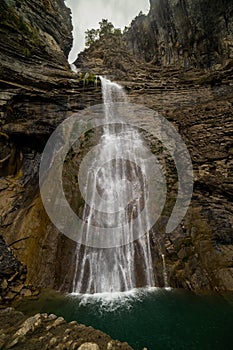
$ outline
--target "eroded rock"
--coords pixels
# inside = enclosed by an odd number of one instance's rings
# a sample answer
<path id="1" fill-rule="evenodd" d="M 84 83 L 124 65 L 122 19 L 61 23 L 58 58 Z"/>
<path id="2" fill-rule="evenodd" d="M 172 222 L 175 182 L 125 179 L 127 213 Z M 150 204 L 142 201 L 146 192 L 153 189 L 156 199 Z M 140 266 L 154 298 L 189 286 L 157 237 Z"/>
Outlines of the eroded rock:
<path id="1" fill-rule="evenodd" d="M 2 331 L 0 337 L 0 344 L 3 349 L 19 349 L 30 348 L 35 350 L 44 349 L 52 349 L 63 350 L 68 349 L 75 350 L 106 350 L 109 343 L 112 342 L 115 350 L 133 350 L 127 343 L 123 343 L 111 340 L 109 336 L 99 331 L 92 328 L 77 324 L 68 324 L 65 322 L 54 324 L 54 315 L 38 314 L 28 318 L 21 313 L 16 311 L 12 308 L 8 308 L 0 311 L 0 327 Z M 52 325 L 52 331 L 48 331 L 47 327 Z"/>

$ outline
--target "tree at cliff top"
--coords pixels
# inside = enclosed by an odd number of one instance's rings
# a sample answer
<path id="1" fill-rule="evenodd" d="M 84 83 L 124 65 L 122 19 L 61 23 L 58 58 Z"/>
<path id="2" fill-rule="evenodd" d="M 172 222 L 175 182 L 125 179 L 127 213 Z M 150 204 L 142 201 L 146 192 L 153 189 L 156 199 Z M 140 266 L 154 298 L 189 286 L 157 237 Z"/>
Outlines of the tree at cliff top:
<path id="1" fill-rule="evenodd" d="M 90 47 L 93 43 L 101 38 L 103 38 L 108 36 L 112 34 L 116 35 L 120 35 L 121 34 L 121 30 L 118 28 L 114 28 L 114 26 L 111 22 L 106 19 L 102 19 L 102 21 L 98 23 L 100 25 L 99 29 L 91 29 L 86 31 L 85 34 L 85 45 L 86 47 Z"/>

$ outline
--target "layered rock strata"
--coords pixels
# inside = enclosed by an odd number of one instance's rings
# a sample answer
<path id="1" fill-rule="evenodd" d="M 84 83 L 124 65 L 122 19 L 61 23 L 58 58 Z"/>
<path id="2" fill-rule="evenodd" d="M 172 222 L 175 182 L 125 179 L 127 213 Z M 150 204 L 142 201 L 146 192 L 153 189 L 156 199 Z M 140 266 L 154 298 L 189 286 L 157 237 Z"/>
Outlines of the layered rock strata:
<path id="1" fill-rule="evenodd" d="M 229 15 L 232 11 L 232 4 L 229 0 L 222 3 L 204 1 L 168 1 L 151 1 L 151 9 L 147 16 L 139 16 L 133 21 L 129 30 L 122 36 L 109 35 L 81 53 L 76 63 L 80 69 L 106 75 L 122 84 L 127 91 L 130 102 L 141 104 L 156 110 L 173 123 L 185 142 L 191 155 L 194 171 L 194 190 L 191 205 L 181 225 L 171 234 L 165 234 L 165 226 L 172 209 L 172 199 L 177 190 L 177 175 L 175 169 L 171 181 L 171 196 L 160 220 L 151 232 L 151 240 L 153 248 L 154 265 L 159 285 L 164 285 L 162 253 L 164 254 L 168 274 L 169 284 L 173 287 L 184 287 L 195 291 L 218 290 L 233 290 L 233 261 L 232 257 L 233 247 L 232 234 L 233 230 L 232 209 L 233 168 L 232 147 L 233 117 L 232 113 L 233 97 L 233 85 L 232 34 L 231 19 Z M 159 147 L 152 138 L 148 137 L 148 145 L 155 153 L 159 153 Z M 183 50 L 179 56 L 175 55 L 177 39 L 182 44 Z M 227 51 L 223 47 L 225 38 L 228 34 L 229 42 Z M 172 167 L 168 163 L 167 172 L 171 172 Z M 211 16 L 211 23 L 205 20 Z M 217 24 L 213 30 L 213 23 Z"/>
<path id="2" fill-rule="evenodd" d="M 232 232 L 232 170 L 233 166 L 232 141 L 233 67 L 231 45 L 232 30 L 231 17 L 232 5 L 230 1 L 225 1 L 217 8 L 216 2 L 184 1 L 151 1 L 150 15 L 137 18 L 124 36 L 109 36 L 82 53 L 76 63 L 84 73 L 104 74 L 122 84 L 127 91 L 130 101 L 147 106 L 158 111 L 175 125 L 190 151 L 194 169 L 194 191 L 191 206 L 181 225 L 170 235 L 164 233 L 165 225 L 172 208 L 172 198 L 177 192 L 177 175 L 172 164 L 167 164 L 171 180 L 171 201 L 164 212 L 161 220 L 151 233 L 151 242 L 153 250 L 154 264 L 159 286 L 164 286 L 162 253 L 165 257 L 169 283 L 173 287 L 182 287 L 197 291 L 233 289 Z M 71 26 L 68 12 L 62 1 L 24 1 L 20 2 L 4 0 L 1 4 L 1 94 L 0 105 L 1 120 L 0 141 L 1 145 L 0 174 L 0 196 L 1 232 L 7 243 L 11 244 L 18 259 L 27 265 L 27 282 L 39 286 L 71 291 L 74 270 L 75 244 L 59 233 L 47 217 L 39 195 L 38 182 L 38 169 L 43 148 L 50 134 L 61 121 L 74 112 L 101 101 L 101 89 L 91 81 L 85 86 L 83 80 L 69 70 L 66 57 L 71 43 Z M 202 6 L 206 10 L 208 5 L 212 23 L 216 23 L 216 28 L 210 33 L 211 26 L 203 29 L 205 12 L 197 10 Z M 155 141 L 147 134 L 147 144 L 156 153 L 159 149 Z M 227 49 L 222 48 L 227 29 L 229 33 Z M 64 188 L 70 187 L 70 179 L 66 178 Z M 211 67 L 212 71 L 193 67 Z M 191 28 L 186 34 L 183 28 Z M 66 16 L 67 21 L 62 21 L 62 16 Z M 176 48 L 178 40 L 182 46 Z M 51 20 L 52 26 L 47 28 Z M 175 54 L 179 48 L 179 55 Z M 214 49 L 212 43 L 217 45 Z"/>
<path id="3" fill-rule="evenodd" d="M 71 289 L 74 266 L 75 243 L 64 236 L 55 228 L 48 218 L 41 202 L 38 181 L 38 172 L 41 154 L 48 139 L 52 132 L 62 121 L 73 113 L 90 105 L 101 102 L 101 89 L 94 84 L 93 77 L 84 81 L 84 75 L 74 74 L 70 69 L 67 58 L 72 42 L 70 11 L 61 0 L 53 1 L 11 1 L 3 0 L 0 5 L 1 24 L 0 29 L 0 174 L 0 232 L 8 245 L 11 245 L 15 255 L 27 268 L 27 282 L 36 286 L 48 287 L 67 290 Z"/>
<path id="4" fill-rule="evenodd" d="M 233 58 L 233 5 L 231 0 L 162 0 L 150 0 L 151 7 L 148 16 L 140 15 L 133 21 L 130 28 L 125 36 L 129 49 L 134 55 L 154 64 L 165 67 L 172 65 L 178 67 L 197 67 L 201 68 L 212 67 L 219 65 L 224 65 L 228 60 Z"/>

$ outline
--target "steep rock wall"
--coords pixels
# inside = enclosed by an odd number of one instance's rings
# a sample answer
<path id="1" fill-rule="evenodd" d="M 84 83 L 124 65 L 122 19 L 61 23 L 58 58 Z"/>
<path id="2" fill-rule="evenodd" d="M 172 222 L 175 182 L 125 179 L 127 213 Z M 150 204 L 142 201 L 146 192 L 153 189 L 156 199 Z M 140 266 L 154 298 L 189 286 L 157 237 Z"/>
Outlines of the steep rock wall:
<path id="1" fill-rule="evenodd" d="M 103 74 L 125 86 L 129 101 L 155 109 L 174 124 L 188 147 L 192 160 L 194 171 L 194 191 L 191 204 L 185 218 L 176 230 L 170 234 L 165 234 L 165 226 L 172 209 L 173 197 L 177 190 L 177 175 L 174 168 L 168 183 L 171 188 L 171 194 L 161 218 L 151 232 L 151 242 L 155 272 L 160 286 L 164 286 L 162 253 L 165 257 L 169 284 L 173 287 L 184 287 L 195 291 L 218 290 L 233 290 L 233 265 L 232 254 L 233 250 L 232 191 L 232 146 L 233 118 L 232 114 L 233 96 L 233 62 L 231 54 L 219 49 L 219 57 L 210 46 L 214 44 L 223 45 L 227 27 L 219 26 L 220 18 L 228 8 L 227 17 L 231 11 L 231 1 L 209 3 L 207 14 L 198 10 L 199 6 L 207 6 L 207 1 L 151 1 L 152 6 L 148 16 L 139 16 L 133 23 L 130 30 L 120 38 L 110 35 L 103 40 L 95 43 L 88 49 L 81 53 L 76 63 L 81 69 L 94 71 L 98 74 Z M 209 25 L 208 17 L 217 25 L 213 32 L 204 32 L 197 47 L 188 35 L 184 35 L 185 26 L 181 23 L 188 18 L 193 23 L 200 22 Z M 187 45 L 187 56 L 182 53 L 179 58 L 175 60 L 174 45 L 179 35 L 183 38 L 183 44 Z M 150 136 L 147 141 L 150 148 L 157 154 L 160 148 Z M 182 14 L 187 6 L 193 10 L 188 12 L 188 17 Z M 196 53 L 191 63 L 190 59 L 195 46 Z M 158 52 L 162 45 L 166 48 L 162 54 Z M 168 164 L 167 172 L 171 172 L 172 167 Z M 198 36 L 198 32 L 193 27 L 193 33 Z M 206 61 L 207 53 L 211 59 Z M 175 8 L 180 14 L 175 15 Z M 196 69 L 192 66 L 205 67 Z M 155 22 L 152 16 L 157 16 Z M 211 65 L 211 69 L 205 69 Z"/>
<path id="2" fill-rule="evenodd" d="M 133 21 L 129 30 L 125 35 L 126 41 L 131 52 L 135 55 L 148 62 L 152 62 L 157 65 L 166 66 L 171 65 L 185 67 L 210 67 L 219 64 L 225 64 L 227 60 L 233 58 L 233 5 L 232 0 L 150 0 L 151 7 L 148 16 L 139 16 Z"/>
<path id="3" fill-rule="evenodd" d="M 134 38 L 120 38 L 110 37 L 98 43 L 81 54 L 77 63 L 84 72 L 93 71 L 97 74 L 105 74 L 124 85 L 132 102 L 140 103 L 159 111 L 175 125 L 184 139 L 191 154 L 195 172 L 194 195 L 189 211 L 182 223 L 171 235 L 165 235 L 163 220 L 166 222 L 170 212 L 164 212 L 162 219 L 151 233 L 154 264 L 160 286 L 164 286 L 161 252 L 165 255 L 170 286 L 189 288 L 196 291 L 205 290 L 233 290 L 232 229 L 232 114 L 233 97 L 232 84 L 233 67 L 228 55 L 220 51 L 220 60 L 206 61 L 198 48 L 195 60 L 190 64 L 183 53 L 175 60 L 173 50 L 167 51 L 168 46 L 173 44 L 170 27 L 165 27 L 162 15 L 161 40 L 167 35 L 165 54 L 160 54 L 155 49 L 163 46 L 157 43 L 157 22 L 154 33 L 150 28 L 153 6 L 160 4 L 167 17 L 165 23 L 175 23 L 164 1 L 158 1 L 153 4 L 147 19 L 143 16 L 138 19 L 146 24 L 147 32 L 138 27 L 138 32 L 134 32 Z M 49 37 L 56 41 L 57 45 L 46 43 L 46 50 L 41 48 L 40 40 L 35 47 L 30 41 L 30 37 L 20 30 L 10 29 L 7 24 L 7 43 L 4 24 L 1 33 L 1 98 L 0 103 L 1 127 L 0 132 L 1 152 L 0 169 L 2 177 L 0 183 L 0 203 L 1 225 L 0 230 L 8 244 L 12 244 L 16 255 L 28 268 L 28 281 L 36 285 L 70 290 L 74 267 L 75 244 L 59 233 L 50 222 L 44 210 L 39 196 L 38 181 L 38 167 L 43 146 L 51 133 L 59 123 L 73 112 L 101 101 L 101 89 L 93 84 L 84 86 L 83 81 L 69 70 L 66 58 L 69 41 L 64 44 L 63 36 L 57 37 L 61 23 L 57 22 L 56 34 L 49 29 Z M 218 70 L 211 72 L 196 69 L 184 70 L 180 66 L 207 66 L 212 63 Z M 29 18 L 31 13 L 31 4 L 43 4 L 39 1 L 20 2 L 25 5 L 22 16 Z M 13 13 L 18 13 L 16 1 L 4 1 L 4 6 L 13 6 Z M 15 44 L 22 37 L 28 50 L 22 51 L 22 45 Z M 220 45 L 224 34 L 224 30 L 218 33 Z M 70 187 L 70 178 L 63 186 Z M 154 141 L 149 139 L 147 144 L 153 146 Z M 178 3 L 170 1 L 169 8 Z M 215 16 L 226 7 L 220 7 Z M 176 35 L 181 35 L 182 31 L 177 29 Z M 219 61 L 224 67 L 216 67 Z M 54 7 L 54 2 L 45 1 Z M 167 64 L 175 67 L 164 68 Z M 71 32 L 67 29 L 68 39 Z M 197 0 L 191 4 L 200 4 Z M 168 56 L 173 58 L 167 62 Z M 218 17 L 213 17 L 214 23 Z"/>
<path id="4" fill-rule="evenodd" d="M 0 231 L 7 243 L 11 245 L 17 258 L 27 266 L 27 282 L 37 286 L 59 288 L 69 290 L 72 283 L 72 275 L 74 268 L 75 243 L 69 240 L 54 227 L 47 216 L 40 198 L 38 184 L 38 172 L 41 154 L 47 140 L 57 125 L 74 112 L 101 101 L 101 92 L 99 87 L 95 87 L 93 82 L 84 85 L 84 81 L 70 70 L 67 58 L 72 42 L 70 10 L 65 6 L 63 0 L 48 0 L 24 1 L 3 0 L 0 5 L 0 165 Z"/>

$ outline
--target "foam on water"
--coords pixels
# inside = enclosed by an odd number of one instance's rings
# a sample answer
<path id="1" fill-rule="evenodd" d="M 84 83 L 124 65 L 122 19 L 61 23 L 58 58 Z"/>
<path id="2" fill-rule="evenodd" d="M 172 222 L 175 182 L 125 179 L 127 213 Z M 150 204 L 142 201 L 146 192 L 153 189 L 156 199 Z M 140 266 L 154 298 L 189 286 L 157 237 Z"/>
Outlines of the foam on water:
<path id="1" fill-rule="evenodd" d="M 134 289 L 122 292 L 112 292 L 88 294 L 72 293 L 69 295 L 72 299 L 76 299 L 80 307 L 81 306 L 91 306 L 98 312 L 104 311 L 107 312 L 113 312 L 122 308 L 127 309 L 131 309 L 136 301 L 141 302 L 151 294 L 164 292 L 164 290 L 169 291 L 173 290 L 170 288 L 164 288 L 164 289 L 156 287 L 146 287 L 144 288 L 134 288 Z"/>

